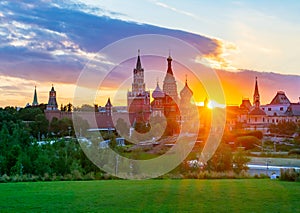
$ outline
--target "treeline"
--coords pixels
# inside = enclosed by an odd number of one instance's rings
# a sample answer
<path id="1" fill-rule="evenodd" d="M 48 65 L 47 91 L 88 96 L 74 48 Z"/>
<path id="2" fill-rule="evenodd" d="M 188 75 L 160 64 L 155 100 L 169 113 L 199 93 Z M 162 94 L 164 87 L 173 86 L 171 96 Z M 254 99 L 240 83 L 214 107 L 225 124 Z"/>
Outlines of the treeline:
<path id="1" fill-rule="evenodd" d="M 76 139 L 64 138 L 63 136 L 74 134 L 72 120 L 68 119 L 59 120 L 55 119 L 49 124 L 43 113 L 42 109 L 38 108 L 25 108 L 18 111 L 14 108 L 8 107 L 4 109 L 0 108 L 0 176 L 6 175 L 9 176 L 29 174 L 39 176 L 44 176 L 45 174 L 63 177 L 76 172 L 84 175 L 91 172 L 96 173 L 101 171 L 87 159 Z"/>

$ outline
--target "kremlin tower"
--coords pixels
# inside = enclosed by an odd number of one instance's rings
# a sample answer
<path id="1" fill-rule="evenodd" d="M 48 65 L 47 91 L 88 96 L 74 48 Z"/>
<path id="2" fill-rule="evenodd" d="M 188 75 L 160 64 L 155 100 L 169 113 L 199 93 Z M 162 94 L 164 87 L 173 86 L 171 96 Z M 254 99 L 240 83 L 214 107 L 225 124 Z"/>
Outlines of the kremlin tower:
<path id="1" fill-rule="evenodd" d="M 48 103 L 46 109 L 46 110 L 57 111 L 58 109 L 58 105 L 56 99 L 56 91 L 54 89 L 53 84 L 52 87 L 49 93 L 49 98 Z"/>
<path id="2" fill-rule="evenodd" d="M 129 118 L 131 125 L 136 124 L 142 125 L 147 125 L 149 121 L 150 115 L 150 92 L 145 90 L 144 73 L 144 69 L 142 68 L 140 56 L 140 51 L 139 49 L 138 54 L 136 66 L 133 70 L 133 77 L 132 90 L 127 92 L 127 104 L 129 116 Z"/>
<path id="3" fill-rule="evenodd" d="M 37 96 L 36 85 L 35 87 L 34 94 L 33 103 L 32 101 L 32 106 L 38 106 L 39 105 L 38 102 Z"/>

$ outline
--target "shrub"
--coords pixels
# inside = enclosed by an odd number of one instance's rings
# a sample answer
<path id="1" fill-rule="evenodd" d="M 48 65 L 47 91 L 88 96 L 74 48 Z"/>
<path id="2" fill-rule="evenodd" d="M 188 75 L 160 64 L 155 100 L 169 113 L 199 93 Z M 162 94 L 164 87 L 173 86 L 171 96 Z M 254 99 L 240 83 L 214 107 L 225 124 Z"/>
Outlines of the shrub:
<path id="1" fill-rule="evenodd" d="M 95 180 L 95 177 L 93 172 L 89 172 L 91 173 L 87 173 L 84 177 L 84 180 Z"/>
<path id="2" fill-rule="evenodd" d="M 287 169 L 281 169 L 280 172 L 280 180 L 289 181 L 300 181 L 300 172 L 298 172 L 293 168 L 289 168 Z"/>
<path id="3" fill-rule="evenodd" d="M 236 139 L 236 144 L 240 146 L 245 147 L 245 151 L 246 150 L 252 149 L 257 146 L 254 145 L 260 145 L 260 143 L 261 143 L 259 139 L 254 136 L 242 136 L 237 138 Z"/>
<path id="4" fill-rule="evenodd" d="M 83 178 L 81 172 L 77 170 L 73 170 L 75 171 L 72 171 L 72 180 L 83 180 Z"/>
<path id="5" fill-rule="evenodd" d="M 5 183 L 9 182 L 10 181 L 10 177 L 6 174 L 2 175 L 0 178 L 0 182 Z"/>

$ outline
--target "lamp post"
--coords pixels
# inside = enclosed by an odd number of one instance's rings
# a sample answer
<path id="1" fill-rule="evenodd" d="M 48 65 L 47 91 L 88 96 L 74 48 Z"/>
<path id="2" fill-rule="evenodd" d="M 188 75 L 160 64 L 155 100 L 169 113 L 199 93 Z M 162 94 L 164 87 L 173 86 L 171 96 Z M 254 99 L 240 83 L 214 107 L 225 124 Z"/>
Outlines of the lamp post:
<path id="1" fill-rule="evenodd" d="M 266 175 L 268 175 L 269 165 L 270 162 L 271 164 L 271 160 L 269 159 L 267 159 L 266 162 Z"/>
<path id="2" fill-rule="evenodd" d="M 68 128 L 69 137 L 70 137 L 71 129 L 70 125 Z"/>

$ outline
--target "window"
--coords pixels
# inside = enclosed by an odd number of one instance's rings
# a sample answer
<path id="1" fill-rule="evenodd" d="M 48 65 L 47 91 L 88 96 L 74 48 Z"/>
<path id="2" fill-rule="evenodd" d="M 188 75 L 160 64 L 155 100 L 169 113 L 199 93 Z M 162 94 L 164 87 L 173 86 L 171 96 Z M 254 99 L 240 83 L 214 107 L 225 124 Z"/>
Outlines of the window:
<path id="1" fill-rule="evenodd" d="M 283 107 L 280 107 L 280 111 L 283 111 Z"/>
<path id="2" fill-rule="evenodd" d="M 271 111 L 273 109 L 269 108 L 268 107 L 268 111 Z"/>

